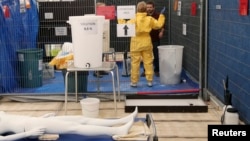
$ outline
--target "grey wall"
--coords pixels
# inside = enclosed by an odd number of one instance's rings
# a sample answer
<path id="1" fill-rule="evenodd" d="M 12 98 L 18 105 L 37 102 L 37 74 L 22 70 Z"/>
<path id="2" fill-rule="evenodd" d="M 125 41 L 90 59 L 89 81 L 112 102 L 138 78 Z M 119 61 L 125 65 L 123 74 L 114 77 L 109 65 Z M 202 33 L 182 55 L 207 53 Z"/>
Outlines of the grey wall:
<path id="1" fill-rule="evenodd" d="M 184 46 L 183 55 L 183 68 L 191 74 L 195 79 L 199 80 L 199 57 L 200 29 L 200 16 L 201 12 L 199 7 L 197 7 L 197 15 L 192 17 L 191 12 L 191 2 L 196 2 L 198 6 L 200 1 L 201 0 L 182 0 L 181 16 L 178 16 L 176 11 L 174 9 L 175 0 L 171 0 L 171 6 L 170 4 L 171 14 L 171 18 L 170 29 L 171 37 L 170 44 L 177 45 L 182 45 Z M 182 25 L 186 23 L 187 29 L 187 35 L 183 35 L 182 32 Z"/>

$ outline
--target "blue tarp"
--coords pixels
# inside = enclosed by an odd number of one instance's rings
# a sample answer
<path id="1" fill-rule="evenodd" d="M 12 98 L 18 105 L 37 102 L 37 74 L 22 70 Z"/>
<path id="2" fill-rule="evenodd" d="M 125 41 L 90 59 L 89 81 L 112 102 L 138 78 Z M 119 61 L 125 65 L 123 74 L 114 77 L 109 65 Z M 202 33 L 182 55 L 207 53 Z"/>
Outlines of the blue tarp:
<path id="1" fill-rule="evenodd" d="M 39 22 L 38 11 L 35 0 L 30 0 L 30 8 L 25 8 L 24 11 L 21 10 L 19 0 L 2 0 L 0 3 L 1 10 L 0 11 L 0 92 L 2 93 L 13 92 L 18 85 L 17 59 L 17 55 L 16 51 L 20 49 L 31 48 L 36 48 L 37 37 L 38 33 Z M 5 17 L 4 8 L 8 7 L 9 17 Z"/>
<path id="2" fill-rule="evenodd" d="M 160 77 L 154 77 L 153 83 L 153 87 L 148 87 L 147 85 L 147 81 L 145 77 L 141 77 L 137 88 L 134 88 L 130 86 L 130 77 L 122 77 L 122 66 L 121 64 L 120 66 L 118 61 L 117 63 L 119 67 L 119 76 L 120 90 L 121 94 L 177 94 L 181 94 L 179 93 L 186 94 L 184 93 L 190 94 L 190 93 L 194 94 L 198 94 L 199 92 L 199 87 L 198 83 L 192 80 L 186 72 L 185 70 L 182 71 L 180 80 L 186 80 L 186 82 L 182 82 L 178 84 L 173 84 L 167 85 L 161 84 L 160 79 Z M 40 87 L 34 88 L 21 88 L 14 92 L 19 93 L 27 95 L 30 94 L 40 95 L 44 95 L 44 93 L 53 95 L 56 94 L 60 94 L 58 95 L 64 94 L 65 90 L 64 76 L 62 72 L 58 70 L 54 72 L 54 77 L 49 79 L 43 79 L 44 84 Z M 105 75 L 104 74 L 102 78 L 97 78 L 93 76 L 93 71 L 89 71 L 89 75 L 86 75 L 87 79 L 85 84 L 83 80 L 82 83 L 79 83 L 78 87 L 87 87 L 87 93 L 98 93 L 113 94 L 113 92 L 112 79 L 111 74 Z M 74 77 L 74 75 L 69 75 L 69 79 L 70 78 Z M 143 67 L 141 65 L 141 72 L 143 71 Z M 83 78 L 82 76 L 79 78 Z M 71 85 L 69 86 L 73 86 L 75 85 Z"/>

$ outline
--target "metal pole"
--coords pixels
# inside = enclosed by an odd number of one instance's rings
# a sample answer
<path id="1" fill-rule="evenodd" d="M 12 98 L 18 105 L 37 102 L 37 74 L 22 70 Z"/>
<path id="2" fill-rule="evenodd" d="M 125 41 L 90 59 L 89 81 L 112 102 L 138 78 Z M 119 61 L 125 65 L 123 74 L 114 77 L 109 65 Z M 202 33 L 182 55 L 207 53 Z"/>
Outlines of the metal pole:
<path id="1" fill-rule="evenodd" d="M 205 47 L 204 52 L 205 50 L 204 55 L 204 88 L 203 95 L 205 96 L 205 100 L 206 100 L 210 99 L 208 94 L 207 91 L 207 80 L 208 82 L 207 77 L 207 60 L 208 46 L 207 41 L 208 43 L 208 36 L 207 38 L 208 34 L 208 0 L 206 0 L 205 3 L 205 41 L 204 39 L 205 43 Z"/>
<path id="2" fill-rule="evenodd" d="M 95 1 L 94 7 L 95 5 L 94 9 L 95 7 L 95 16 L 96 14 L 96 10 L 97 4 L 96 0 Z"/>
<path id="3" fill-rule="evenodd" d="M 171 0 L 169 0 L 169 7 L 168 5 L 169 12 L 167 20 L 168 18 L 168 44 L 171 44 Z"/>
<path id="4" fill-rule="evenodd" d="M 203 66 L 202 68 L 203 64 L 203 60 L 202 56 L 203 52 L 202 45 L 203 41 L 202 43 L 203 39 L 203 0 L 200 0 L 200 32 L 199 47 L 199 86 L 201 91 L 200 91 L 199 95 L 202 96 L 203 94 L 202 90 L 203 84 L 203 78 L 202 80 L 203 74 L 203 68 L 202 70 Z"/>

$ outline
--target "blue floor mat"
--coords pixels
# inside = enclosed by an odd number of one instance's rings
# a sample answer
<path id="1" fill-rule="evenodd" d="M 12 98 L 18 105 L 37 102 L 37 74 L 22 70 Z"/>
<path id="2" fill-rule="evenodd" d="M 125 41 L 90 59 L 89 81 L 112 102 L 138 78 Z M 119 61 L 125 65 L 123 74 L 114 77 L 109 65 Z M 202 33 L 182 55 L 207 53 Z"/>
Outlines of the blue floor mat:
<path id="1" fill-rule="evenodd" d="M 151 93 L 155 94 L 159 94 L 164 93 L 162 94 L 173 93 L 198 93 L 199 91 L 199 85 L 195 82 L 190 79 L 184 70 L 182 71 L 181 76 L 181 80 L 187 80 L 184 82 L 182 82 L 178 84 L 170 85 L 165 85 L 160 83 L 160 77 L 154 77 L 153 83 L 153 87 L 149 87 L 147 86 L 147 82 L 145 77 L 140 77 L 140 80 L 137 87 L 135 88 L 131 87 L 130 84 L 130 77 L 126 77 L 122 76 L 122 69 L 119 64 L 119 68 L 120 90 L 121 94 L 151 94 Z M 47 94 L 60 94 L 64 93 L 65 88 L 64 85 L 64 79 L 63 75 L 61 71 L 55 71 L 54 78 L 49 79 L 45 79 L 43 80 L 43 84 L 41 87 L 33 88 L 19 88 L 14 92 L 17 93 L 24 93 L 28 94 L 29 93 L 42 94 L 46 93 Z M 87 84 L 85 82 L 83 85 L 87 86 L 87 93 L 108 93 L 112 94 L 113 90 L 112 83 L 112 79 L 111 74 L 105 75 L 104 74 L 102 78 L 97 78 L 93 76 L 93 72 L 89 72 Z"/>

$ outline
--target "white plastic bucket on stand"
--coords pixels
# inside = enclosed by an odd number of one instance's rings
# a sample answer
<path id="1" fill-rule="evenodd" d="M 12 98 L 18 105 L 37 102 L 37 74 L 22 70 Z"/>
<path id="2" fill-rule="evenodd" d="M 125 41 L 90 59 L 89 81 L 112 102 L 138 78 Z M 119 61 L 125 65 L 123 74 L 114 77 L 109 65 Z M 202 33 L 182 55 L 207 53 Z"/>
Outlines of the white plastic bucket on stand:
<path id="1" fill-rule="evenodd" d="M 163 84 L 176 84 L 180 83 L 180 79 L 182 68 L 182 62 L 183 50 L 184 46 L 178 45 L 160 45 L 162 46 L 158 46 L 159 56 L 159 60 L 160 78 L 160 83 Z"/>
<path id="2" fill-rule="evenodd" d="M 103 29 L 105 18 L 104 16 L 97 16 L 93 15 L 91 16 L 69 16 L 69 21 L 67 21 L 71 26 L 72 37 L 72 41 L 74 48 L 73 55 L 74 53 L 74 65 L 75 67 L 84 68 L 89 68 L 100 67 L 102 64 L 103 43 Z"/>
<path id="3" fill-rule="evenodd" d="M 82 99 L 80 102 L 82 109 L 82 114 L 87 117 L 90 117 L 95 118 L 99 116 L 99 110 L 100 100 L 97 98 L 84 98 L 86 99 Z"/>

